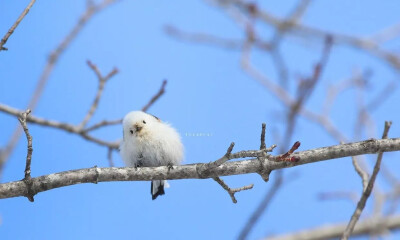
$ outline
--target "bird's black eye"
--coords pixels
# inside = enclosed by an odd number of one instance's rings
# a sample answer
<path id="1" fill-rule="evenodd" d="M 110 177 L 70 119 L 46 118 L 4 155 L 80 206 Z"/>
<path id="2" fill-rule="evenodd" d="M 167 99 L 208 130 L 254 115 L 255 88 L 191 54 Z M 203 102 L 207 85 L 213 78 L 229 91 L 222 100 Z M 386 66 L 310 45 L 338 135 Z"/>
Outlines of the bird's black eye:
<path id="1" fill-rule="evenodd" d="M 130 130 L 130 133 L 133 134 L 135 132 L 132 130 Z"/>
<path id="2" fill-rule="evenodd" d="M 145 120 L 142 121 L 144 125 L 145 123 L 146 125 L 146 121 Z"/>

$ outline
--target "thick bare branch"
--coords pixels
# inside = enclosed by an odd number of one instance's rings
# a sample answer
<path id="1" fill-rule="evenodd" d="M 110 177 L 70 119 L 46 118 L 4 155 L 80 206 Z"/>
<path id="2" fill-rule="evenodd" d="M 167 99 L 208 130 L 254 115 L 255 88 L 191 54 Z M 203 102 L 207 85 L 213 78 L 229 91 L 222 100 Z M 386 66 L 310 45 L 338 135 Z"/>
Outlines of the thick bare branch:
<path id="1" fill-rule="evenodd" d="M 83 183 L 92 183 L 112 181 L 146 181 L 158 179 L 194 179 L 211 178 L 219 176 L 237 175 L 251 173 L 257 173 L 260 169 L 259 159 L 256 158 L 247 160 L 226 162 L 220 166 L 209 170 L 201 175 L 197 172 L 199 167 L 206 164 L 193 164 L 178 166 L 174 166 L 172 170 L 168 166 L 156 167 L 128 168 L 98 168 L 98 167 L 68 171 L 32 178 L 32 188 L 35 194 L 41 192 L 60 187 Z M 378 140 L 372 139 L 364 141 L 326 147 L 305 151 L 292 153 L 301 160 L 295 163 L 285 162 L 266 161 L 264 167 L 270 170 L 274 170 L 327 160 L 364 154 L 393 151 L 400 151 L 400 138 Z M 0 184 L 0 198 L 7 198 L 21 196 L 25 196 L 27 192 L 26 185 L 21 181 L 17 181 Z M 249 152 L 256 152 L 257 150 Z M 251 157 L 255 155 L 250 154 Z"/>

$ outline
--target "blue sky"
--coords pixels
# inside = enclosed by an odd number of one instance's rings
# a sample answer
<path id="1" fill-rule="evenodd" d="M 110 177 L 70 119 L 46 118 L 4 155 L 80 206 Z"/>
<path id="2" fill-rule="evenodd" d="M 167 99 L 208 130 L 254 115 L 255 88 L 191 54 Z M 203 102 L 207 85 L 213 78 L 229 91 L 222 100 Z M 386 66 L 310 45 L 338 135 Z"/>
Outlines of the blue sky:
<path id="1" fill-rule="evenodd" d="M 163 79 L 168 79 L 166 92 L 159 101 L 150 108 L 149 112 L 172 124 L 181 133 L 185 149 L 185 163 L 209 162 L 222 156 L 232 140 L 236 143 L 234 151 L 258 149 L 261 123 L 267 122 L 267 145 L 275 144 L 278 136 L 283 137 L 285 113 L 280 102 L 257 82 L 240 69 L 240 51 L 178 41 L 166 35 L 162 28 L 167 24 L 192 32 L 208 33 L 227 38 L 244 39 L 243 32 L 218 8 L 201 1 L 181 1 L 172 2 L 160 1 L 121 1 L 95 16 L 61 57 L 51 76 L 34 114 L 41 117 L 78 124 L 86 114 L 97 88 L 97 79 L 85 63 L 89 58 L 105 74 L 115 66 L 121 71 L 108 82 L 98 110 L 90 123 L 123 117 L 129 111 L 140 109 L 159 88 Z M 239 203 L 233 205 L 228 194 L 213 180 L 187 180 L 171 181 L 165 195 L 152 202 L 148 182 L 121 182 L 93 184 L 81 184 L 40 193 L 32 204 L 25 198 L 1 199 L 0 210 L 0 234 L 8 239 L 110 239 L 158 239 L 162 237 L 173 239 L 231 239 L 236 237 L 248 218 L 273 183 L 265 183 L 256 173 L 223 178 L 232 188 L 254 183 L 254 189 L 236 194 Z M 317 198 L 318 193 L 342 190 L 361 192 L 360 179 L 353 169 L 350 157 L 287 169 L 284 173 L 288 180 L 250 235 L 250 239 L 258 239 L 269 234 L 279 234 L 330 223 L 345 222 L 350 218 L 355 206 L 352 202 L 343 200 L 321 201 Z M 37 1 L 6 45 L 10 51 L 0 52 L 0 102 L 21 109 L 25 108 L 50 53 L 71 29 L 85 8 L 85 1 Z M 397 1 L 341 1 L 314 1 L 304 16 L 304 22 L 312 26 L 357 36 L 366 36 L 398 22 L 400 6 Z M 29 125 L 33 140 L 32 176 L 95 166 L 107 167 L 107 149 L 62 131 Z M 362 51 L 343 46 L 335 46 L 327 66 L 313 96 L 307 103 L 306 107 L 318 112 L 326 95 L 326 88 L 358 71 L 373 70 L 365 98 L 370 101 L 389 83 L 394 81 L 398 87 L 399 74 L 385 63 Z M 296 76 L 309 76 L 315 63 L 319 58 L 322 46 L 317 42 L 289 38 L 282 43 L 282 53 L 290 69 L 289 75 L 291 83 L 288 90 L 294 93 Z M 352 137 L 355 123 L 355 91 L 349 90 L 341 94 L 333 107 L 331 119 L 347 136 Z M 301 150 L 337 144 L 323 129 L 300 117 L 293 139 L 302 141 Z M 376 127 L 376 138 L 380 137 L 385 120 L 393 120 L 390 137 L 400 136 L 399 92 L 397 88 L 386 102 L 372 114 Z M 26 138 L 22 138 L 4 169 L 3 182 L 22 179 L 25 164 Z M 29 1 L 0 1 L 0 35 L 4 34 Z M 18 122 L 16 118 L 0 113 L 0 146 L 4 146 Z M 286 16 L 297 1 L 265 1 L 262 6 L 278 16 Z M 254 54 L 254 62 L 273 80 L 277 77 L 271 61 L 265 54 L 258 52 Z M 96 136 L 109 140 L 121 139 L 121 125 L 97 131 Z M 389 153 L 384 155 L 384 163 L 398 173 L 399 166 L 399 153 Z M 386 45 L 399 53 L 399 42 L 398 38 Z M 260 32 L 266 37 L 271 36 L 271 29 L 260 25 Z M 113 153 L 116 166 L 124 166 L 118 154 Z M 383 190 L 389 187 L 380 177 L 378 181 Z M 188 136 L 194 133 L 205 133 L 211 135 L 200 137 Z M 369 204 L 362 218 L 371 213 Z M 375 156 L 367 159 L 372 167 Z"/>

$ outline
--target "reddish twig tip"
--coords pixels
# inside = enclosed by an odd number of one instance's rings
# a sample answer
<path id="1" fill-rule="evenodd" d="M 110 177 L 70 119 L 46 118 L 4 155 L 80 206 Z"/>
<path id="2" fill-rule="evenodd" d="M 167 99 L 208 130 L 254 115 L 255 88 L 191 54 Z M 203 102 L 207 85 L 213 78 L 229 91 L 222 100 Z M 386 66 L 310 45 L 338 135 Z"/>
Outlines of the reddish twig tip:
<path id="1" fill-rule="evenodd" d="M 284 154 L 276 156 L 275 160 L 279 161 L 297 162 L 301 159 L 297 156 L 289 156 L 292 154 L 300 147 L 301 143 L 298 141 L 296 141 L 293 145 L 289 151 Z"/>

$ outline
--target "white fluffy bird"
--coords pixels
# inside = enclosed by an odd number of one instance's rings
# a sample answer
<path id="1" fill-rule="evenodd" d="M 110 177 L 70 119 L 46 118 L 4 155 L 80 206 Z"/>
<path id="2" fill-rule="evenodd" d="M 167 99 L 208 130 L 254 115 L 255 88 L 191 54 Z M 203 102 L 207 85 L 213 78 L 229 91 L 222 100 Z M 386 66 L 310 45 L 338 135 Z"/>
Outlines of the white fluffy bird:
<path id="1" fill-rule="evenodd" d="M 130 167 L 145 167 L 168 166 L 177 165 L 181 163 L 183 159 L 183 147 L 180 136 L 175 129 L 168 124 L 163 122 L 158 118 L 152 115 L 139 111 L 132 111 L 125 116 L 123 120 L 123 140 L 120 147 L 120 154 L 126 165 Z M 164 188 L 169 186 L 166 180 L 153 180 L 151 184 L 151 190 L 152 200 L 156 199 L 160 195 L 165 195 Z"/>

